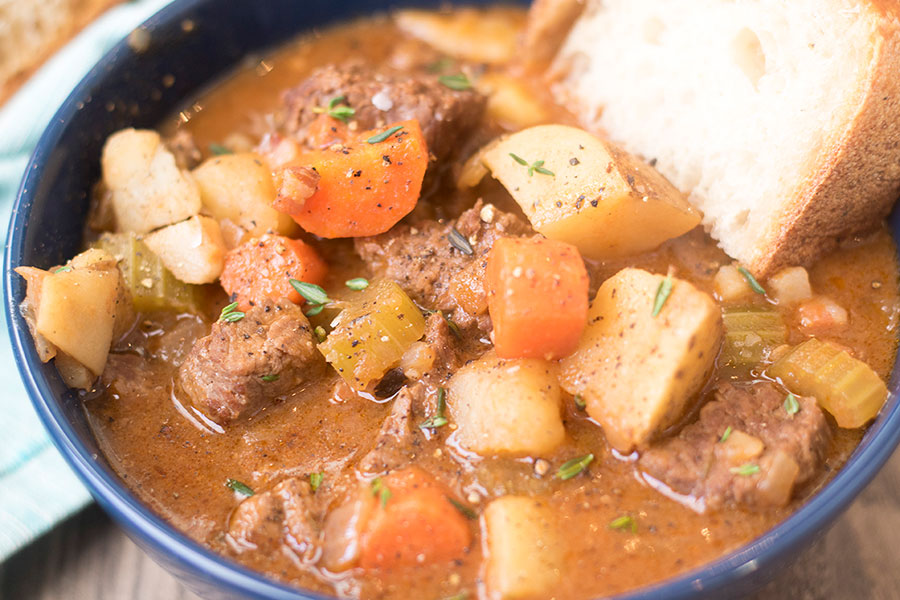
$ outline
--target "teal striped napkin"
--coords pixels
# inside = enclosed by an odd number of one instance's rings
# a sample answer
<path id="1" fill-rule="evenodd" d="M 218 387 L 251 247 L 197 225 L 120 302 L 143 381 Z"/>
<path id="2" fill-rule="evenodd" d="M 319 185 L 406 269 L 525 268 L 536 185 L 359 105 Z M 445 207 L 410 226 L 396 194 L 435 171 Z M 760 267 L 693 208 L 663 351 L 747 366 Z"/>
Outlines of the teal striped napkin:
<path id="1" fill-rule="evenodd" d="M 0 341 L 0 387 L 4 392 L 0 397 L 0 413 L 3 417 L 3 441 L 0 445 L 0 547 L 0 562 L 90 501 L 90 496 L 51 444 L 27 397 L 15 366 L 9 341 L 5 336 Z M 136 0 L 112 9 L 99 18 L 42 67 L 35 75 L 0 111 L 0 221 L 4 237 L 12 203 L 29 157 L 41 133 L 69 92 L 108 49 L 171 0 Z"/>

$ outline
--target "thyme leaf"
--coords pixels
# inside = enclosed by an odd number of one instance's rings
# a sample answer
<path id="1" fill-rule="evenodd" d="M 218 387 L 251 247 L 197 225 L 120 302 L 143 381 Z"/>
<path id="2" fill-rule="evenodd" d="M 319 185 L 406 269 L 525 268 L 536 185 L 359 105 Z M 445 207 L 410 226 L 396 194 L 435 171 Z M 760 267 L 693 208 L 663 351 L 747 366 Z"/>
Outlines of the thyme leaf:
<path id="1" fill-rule="evenodd" d="M 653 304 L 652 317 L 656 317 L 658 316 L 670 295 L 672 290 L 673 284 L 671 277 L 667 277 L 661 281 L 657 289 L 656 295 Z"/>
<path id="2" fill-rule="evenodd" d="M 556 474 L 557 478 L 564 480 L 571 479 L 586 469 L 589 464 L 594 460 L 594 455 L 590 453 L 581 457 L 574 458 L 564 463 L 559 468 Z"/>

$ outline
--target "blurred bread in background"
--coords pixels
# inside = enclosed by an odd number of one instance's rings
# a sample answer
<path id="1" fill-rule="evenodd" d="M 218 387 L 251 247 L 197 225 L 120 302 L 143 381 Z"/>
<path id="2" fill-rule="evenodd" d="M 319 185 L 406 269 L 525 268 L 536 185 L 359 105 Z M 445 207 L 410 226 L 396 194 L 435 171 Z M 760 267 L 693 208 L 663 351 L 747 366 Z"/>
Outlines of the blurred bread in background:
<path id="1" fill-rule="evenodd" d="M 30 76 L 38 67 L 77 33 L 105 10 L 122 0 L 0 0 L 0 104 L 4 103 Z"/>

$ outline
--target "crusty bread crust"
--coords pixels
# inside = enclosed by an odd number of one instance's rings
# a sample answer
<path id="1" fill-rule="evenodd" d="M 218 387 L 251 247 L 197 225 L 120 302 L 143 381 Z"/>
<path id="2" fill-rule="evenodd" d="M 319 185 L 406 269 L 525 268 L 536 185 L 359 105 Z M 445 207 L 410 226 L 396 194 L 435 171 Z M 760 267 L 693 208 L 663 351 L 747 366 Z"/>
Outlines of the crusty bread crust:
<path id="1" fill-rule="evenodd" d="M 795 265 L 809 266 L 843 240 L 878 227 L 900 195 L 900 3 L 896 0 L 856 0 L 860 12 L 871 24 L 869 56 L 858 80 L 847 82 L 847 101 L 836 121 L 844 125 L 826 133 L 819 148 L 810 148 L 806 168 L 798 170 L 796 188 L 781 202 L 781 207 L 748 254 L 738 257 L 757 277 L 765 277 L 786 266 Z M 535 0 L 524 39 L 526 52 L 543 58 L 541 44 L 547 45 L 555 55 L 580 13 L 572 8 L 574 0 Z M 578 106 L 582 100 L 572 95 L 565 82 L 567 63 L 557 67 L 564 72 L 550 71 L 545 76 L 554 85 L 558 97 L 571 106 Z M 547 15 L 562 15 L 552 27 L 543 22 Z"/>
<path id="2" fill-rule="evenodd" d="M 900 22 L 889 3 L 866 4 L 873 23 L 871 41 L 872 52 L 869 67 L 857 83 L 856 102 L 849 104 L 845 129 L 835 132 L 824 147 L 814 152 L 809 176 L 800 182 L 793 200 L 784 203 L 781 216 L 773 222 L 755 248 L 749 268 L 758 276 L 764 277 L 785 266 L 794 265 L 808 266 L 843 240 L 853 235 L 874 229 L 888 213 L 900 193 Z"/>

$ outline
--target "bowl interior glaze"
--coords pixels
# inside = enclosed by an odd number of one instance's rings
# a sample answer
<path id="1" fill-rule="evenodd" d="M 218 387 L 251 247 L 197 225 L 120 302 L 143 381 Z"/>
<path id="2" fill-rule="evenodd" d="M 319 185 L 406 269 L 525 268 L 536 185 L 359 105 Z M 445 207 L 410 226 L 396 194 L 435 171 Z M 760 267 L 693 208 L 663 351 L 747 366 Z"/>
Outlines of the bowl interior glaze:
<path id="1" fill-rule="evenodd" d="M 414 5 L 434 8 L 448 3 L 427 0 L 389 3 L 382 0 L 348 0 L 339 3 L 328 0 L 179 0 L 144 23 L 150 46 L 138 53 L 123 40 L 76 87 L 44 133 L 29 164 L 13 210 L 5 258 L 4 291 L 9 330 L 17 363 L 30 397 L 56 445 L 99 502 L 147 552 L 194 591 L 208 598 L 318 599 L 322 596 L 279 585 L 192 542 L 149 510 L 127 488 L 106 462 L 89 428 L 79 400 L 64 386 L 52 364 L 41 364 L 18 308 L 26 287 L 11 269 L 22 264 L 47 268 L 78 252 L 92 186 L 99 177 L 99 157 L 105 137 L 123 127 L 155 127 L 183 103 L 220 79 L 249 56 L 261 54 L 305 31 L 399 6 Z M 830 524 L 874 476 L 900 442 L 900 408 L 897 397 L 900 381 L 895 363 L 889 402 L 844 468 L 823 490 L 783 523 L 750 544 L 703 567 L 670 580 L 626 594 L 620 598 L 674 599 L 708 597 L 727 588 L 729 597 L 749 592 L 769 579 Z M 889 221 L 895 240 L 900 240 L 900 216 L 896 212 Z M 471 0 L 465 4 L 488 4 Z"/>

